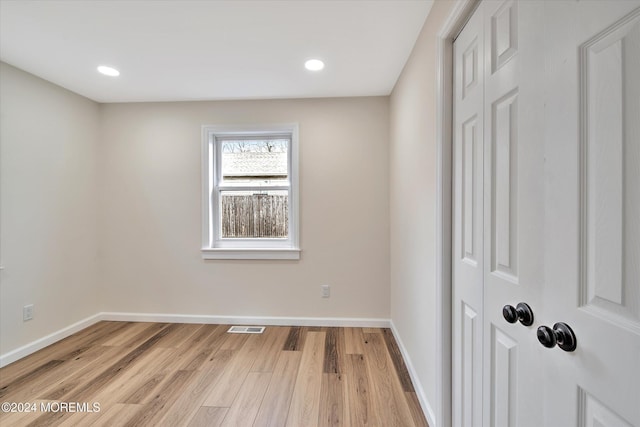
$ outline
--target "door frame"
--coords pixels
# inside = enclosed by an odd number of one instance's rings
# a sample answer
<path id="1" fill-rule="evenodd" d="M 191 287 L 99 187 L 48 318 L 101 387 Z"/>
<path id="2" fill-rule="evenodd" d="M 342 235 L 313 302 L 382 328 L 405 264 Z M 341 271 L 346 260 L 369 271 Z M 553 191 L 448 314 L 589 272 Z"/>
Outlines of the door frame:
<path id="1" fill-rule="evenodd" d="M 452 190 L 453 166 L 452 162 L 453 98 L 453 42 L 482 0 L 458 0 L 437 35 L 436 44 L 437 53 L 436 62 L 437 71 L 436 124 L 436 255 L 436 339 L 438 351 L 436 355 L 436 369 L 438 373 L 436 380 L 436 420 L 438 426 L 450 426 L 452 419 L 452 295 L 453 284 L 452 279 Z"/>

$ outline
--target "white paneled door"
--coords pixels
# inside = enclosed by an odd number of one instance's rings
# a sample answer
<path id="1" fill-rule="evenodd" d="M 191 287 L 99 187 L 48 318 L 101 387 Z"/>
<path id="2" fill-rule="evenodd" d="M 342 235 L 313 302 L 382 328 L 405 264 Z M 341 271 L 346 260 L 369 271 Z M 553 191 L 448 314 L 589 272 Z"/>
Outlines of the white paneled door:
<path id="1" fill-rule="evenodd" d="M 640 1 L 582 1 L 578 2 L 549 2 L 544 5 L 548 22 L 544 46 L 547 72 L 545 124 L 545 251 L 544 318 L 540 319 L 543 325 L 550 327 L 556 322 L 564 322 L 571 326 L 577 337 L 577 351 L 568 354 L 557 348 L 545 351 L 543 371 L 545 383 L 545 424 L 561 426 L 640 426 Z"/>
<path id="2" fill-rule="evenodd" d="M 453 258 L 455 286 L 453 290 L 453 349 L 455 356 L 453 375 L 454 404 L 453 423 L 460 426 L 474 426 L 482 416 L 482 372 L 483 252 L 483 136 L 484 120 L 483 97 L 484 66 L 483 19 L 480 13 L 476 13 L 471 18 L 454 45 L 455 71 L 454 78 L 455 114 L 453 155 L 456 166 L 454 170 L 454 222 Z"/>
<path id="3" fill-rule="evenodd" d="M 482 1 L 454 43 L 453 318 L 453 422 L 455 426 L 640 426 L 640 0 L 581 1 L 506 1 Z"/>

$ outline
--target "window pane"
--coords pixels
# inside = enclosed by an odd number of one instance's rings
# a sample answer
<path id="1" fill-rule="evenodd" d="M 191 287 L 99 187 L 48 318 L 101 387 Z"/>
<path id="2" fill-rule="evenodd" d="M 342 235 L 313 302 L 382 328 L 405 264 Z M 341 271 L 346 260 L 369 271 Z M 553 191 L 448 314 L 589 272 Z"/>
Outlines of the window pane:
<path id="1" fill-rule="evenodd" d="M 274 185 L 288 182 L 288 153 L 289 139 L 269 139 L 261 140 L 239 139 L 237 140 L 225 140 L 221 142 L 221 160 L 222 178 L 226 184 Z"/>
<path id="2" fill-rule="evenodd" d="M 220 195 L 221 219 L 221 238 L 288 238 L 288 191 L 264 191 L 260 192 L 246 191 L 222 191 Z"/>

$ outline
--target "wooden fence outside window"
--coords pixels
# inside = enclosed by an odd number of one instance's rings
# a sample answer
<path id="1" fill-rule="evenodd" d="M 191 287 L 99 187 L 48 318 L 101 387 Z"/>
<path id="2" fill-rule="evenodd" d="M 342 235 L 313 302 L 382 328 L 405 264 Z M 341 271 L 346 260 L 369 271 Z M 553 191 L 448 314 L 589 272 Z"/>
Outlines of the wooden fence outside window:
<path id="1" fill-rule="evenodd" d="M 253 194 L 254 195 L 223 195 L 221 198 L 222 238 L 288 238 L 288 195 L 282 195 Z"/>

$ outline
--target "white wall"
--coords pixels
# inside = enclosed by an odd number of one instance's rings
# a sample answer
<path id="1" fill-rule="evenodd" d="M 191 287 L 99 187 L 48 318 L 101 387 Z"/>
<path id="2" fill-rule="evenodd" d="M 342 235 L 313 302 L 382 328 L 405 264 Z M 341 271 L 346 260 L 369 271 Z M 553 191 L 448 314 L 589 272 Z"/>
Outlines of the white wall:
<path id="1" fill-rule="evenodd" d="M 97 299 L 96 192 L 96 151 L 98 139 L 99 107 L 96 103 L 8 65 L 0 62 L 0 140 L 1 256 L 4 269 L 0 275 L 0 355 L 98 313 Z M 35 318 L 27 322 L 22 321 L 22 307 L 26 304 L 35 304 Z"/>
<path id="2" fill-rule="evenodd" d="M 439 350 L 436 346 L 436 166 L 436 35 L 455 3 L 451 1 L 436 1 L 427 19 L 410 57 L 390 97 L 390 171 L 391 319 L 405 348 L 432 411 L 436 409 L 436 386 L 438 373 L 436 369 L 436 355 Z"/>
<path id="3" fill-rule="evenodd" d="M 389 122 L 388 97 L 364 98 L 214 102 L 102 104 L 99 173 L 100 215 L 99 219 L 101 308 L 105 311 L 206 315 L 389 318 L 389 225 L 388 150 Z M 205 261 L 201 259 L 200 141 L 202 124 L 288 123 L 298 122 L 300 131 L 300 222 L 302 255 L 300 261 Z M 331 284 L 331 299 L 320 298 L 320 284 Z"/>

